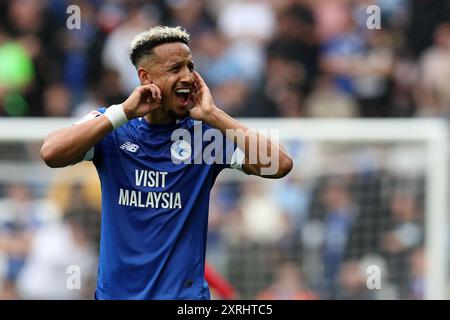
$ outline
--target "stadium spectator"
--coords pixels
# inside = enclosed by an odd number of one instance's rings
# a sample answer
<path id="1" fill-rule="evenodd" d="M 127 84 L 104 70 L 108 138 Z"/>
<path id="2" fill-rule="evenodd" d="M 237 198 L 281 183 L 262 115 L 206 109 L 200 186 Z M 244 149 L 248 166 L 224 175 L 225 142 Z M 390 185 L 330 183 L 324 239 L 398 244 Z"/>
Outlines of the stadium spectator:
<path id="1" fill-rule="evenodd" d="M 209 12 L 206 9 L 202 0 L 171 0 L 166 2 L 169 10 L 168 21 L 168 25 L 182 25 L 189 31 L 193 39 L 192 45 L 195 47 L 202 34 L 207 30 L 215 29 L 216 22 Z"/>
<path id="2" fill-rule="evenodd" d="M 421 84 L 417 95 L 419 108 L 418 111 L 418 116 L 427 117 L 437 117 L 450 118 L 450 91 L 447 89 L 450 82 L 450 22 L 446 22 L 438 25 L 434 33 L 434 42 L 432 46 L 425 50 L 420 60 L 419 64 Z"/>
<path id="3" fill-rule="evenodd" d="M 432 0 L 426 5 L 418 1 L 409 2 L 402 0 L 378 2 L 382 13 L 382 30 L 366 30 L 365 25 L 367 0 L 353 3 L 330 1 L 217 1 L 213 3 L 197 0 L 154 1 L 150 4 L 143 1 L 124 1 L 120 2 L 81 0 L 77 2 L 82 16 L 82 29 L 69 31 L 66 26 L 68 2 L 37 2 L 22 0 L 1 2 L 0 7 L 0 43 L 14 43 L 23 54 L 7 54 L 7 58 L 0 58 L 0 66 L 14 60 L 20 61 L 21 68 L 10 68 L 17 72 L 21 70 L 20 80 L 22 84 L 18 90 L 6 91 L 0 77 L 0 116 L 46 116 L 54 114 L 79 114 L 74 108 L 91 100 L 103 102 L 107 105 L 120 101 L 124 94 L 136 86 L 138 79 L 133 76 L 132 65 L 126 60 L 127 48 L 120 44 L 138 31 L 159 23 L 184 25 L 196 36 L 191 48 L 201 62 L 202 56 L 223 66 L 230 76 L 222 78 L 224 69 L 215 71 L 205 60 L 205 69 L 215 75 L 205 74 L 213 92 L 224 97 L 224 105 L 229 104 L 233 115 L 257 117 L 272 116 L 313 117 L 335 115 L 334 107 L 320 112 L 305 111 L 304 102 L 315 99 L 317 91 L 313 90 L 317 79 L 331 76 L 335 88 L 356 99 L 359 111 L 354 113 L 354 102 L 341 100 L 344 114 L 351 117 L 446 116 L 445 110 L 448 98 L 442 88 L 446 78 L 444 66 L 433 72 L 436 64 L 440 66 L 446 63 L 446 25 L 450 20 L 448 3 Z M 60 111 L 45 112 L 45 98 L 47 87 L 60 82 L 72 93 L 68 105 Z M 279 77 L 284 78 L 281 67 L 274 67 L 274 58 L 295 71 L 296 82 L 282 85 L 271 75 L 281 73 Z M 423 75 L 419 83 L 413 71 L 419 65 Z M 2 75 L 10 82 L 18 78 L 1 71 Z M 416 101 L 408 99 L 416 94 Z M 415 113 L 415 104 L 420 106 Z"/>
<path id="4" fill-rule="evenodd" d="M 415 196 L 409 191 L 398 191 L 393 194 L 390 203 L 391 222 L 383 236 L 382 241 L 382 245 L 390 273 L 391 281 L 397 285 L 399 290 L 398 294 L 400 298 L 407 298 L 409 290 L 408 286 L 411 275 L 410 254 L 423 243 L 423 235 L 422 218 L 421 210 Z"/>
<path id="5" fill-rule="evenodd" d="M 134 67 L 129 61 L 129 44 L 136 34 L 153 26 L 158 24 L 160 15 L 156 8 L 151 6 L 145 6 L 143 3 L 140 7 L 138 2 L 135 4 L 129 1 L 129 9 L 127 13 L 127 19 L 107 36 L 102 54 L 102 63 L 107 69 L 116 71 L 120 76 L 120 93 L 125 94 L 133 90 L 139 83 L 139 79 L 136 75 Z"/>
<path id="6" fill-rule="evenodd" d="M 320 45 L 314 13 L 307 5 L 294 2 L 279 9 L 277 16 L 277 25 L 275 33 L 266 47 L 267 55 L 272 56 L 277 56 L 288 61 L 297 62 L 304 71 L 304 78 L 301 84 L 297 89 L 304 94 L 308 94 L 318 74 L 319 46 Z"/>
<path id="7" fill-rule="evenodd" d="M 351 195 L 345 186 L 338 182 L 331 181 L 322 192 L 324 207 L 324 241 L 323 256 L 324 272 L 326 291 L 329 299 L 333 299 L 337 297 L 338 291 L 338 278 L 341 266 L 345 257 L 345 252 L 352 226 L 358 213 L 357 208 Z"/>
<path id="8" fill-rule="evenodd" d="M 88 220 L 97 215 L 97 211 L 82 207 L 82 203 L 76 203 L 78 208 L 74 207 L 64 214 L 64 222 L 57 221 L 41 228 L 36 234 L 32 241 L 27 259 L 24 266 L 19 275 L 17 285 L 19 297 L 23 299 L 58 299 L 90 299 L 95 286 L 96 260 L 94 240 L 89 237 L 88 232 L 94 227 Z M 69 282 L 71 274 L 75 276 L 79 275 L 79 279 L 74 279 L 71 288 Z"/>
<path id="9" fill-rule="evenodd" d="M 318 300 L 319 296 L 310 290 L 306 285 L 296 264 L 290 262 L 286 262 L 277 266 L 277 271 L 274 282 L 267 288 L 261 291 L 256 297 L 256 299 L 265 300 Z"/>
<path id="10" fill-rule="evenodd" d="M 330 77 L 324 75 L 317 79 L 315 86 L 313 90 L 305 102 L 305 113 L 308 117 L 317 118 L 348 118 L 355 117 L 359 114 L 357 102 L 352 97 L 337 89 L 334 85 Z"/>
<path id="11" fill-rule="evenodd" d="M 56 83 L 48 86 L 45 90 L 43 96 L 43 108 L 44 114 L 48 117 L 68 117 L 72 113 L 71 94 L 67 87 L 61 83 Z"/>
<path id="12" fill-rule="evenodd" d="M 25 265 L 34 236 L 42 226 L 58 218 L 59 210 L 48 201 L 35 199 L 29 186 L 21 184 L 17 184 L 8 186 L 6 197 L 0 201 L 0 255 L 4 261 L 4 267 L 3 274 L 0 273 L 0 283 L 3 282 L 3 287 L 0 287 L 0 295 L 4 295 L 7 298 L 14 298 L 16 294 L 16 289 L 15 285 L 18 278 Z"/>
<path id="13" fill-rule="evenodd" d="M 247 41 L 255 43 L 262 43 L 266 42 L 270 39 L 274 32 L 276 22 L 273 10 L 267 1 L 249 0 L 238 0 L 228 3 L 223 7 L 218 18 L 218 23 L 220 31 L 229 38 L 235 41 Z"/>
<path id="14" fill-rule="evenodd" d="M 246 110 L 242 110 L 241 116 L 252 117 L 300 117 L 304 116 L 304 110 L 303 101 L 304 97 L 301 90 L 305 77 L 305 71 L 301 64 L 297 61 L 284 59 L 276 54 L 267 57 L 267 63 L 264 76 L 264 80 L 254 93 L 248 100 L 248 106 Z M 274 74 L 278 75 L 275 77 L 271 76 Z"/>
<path id="15" fill-rule="evenodd" d="M 343 263 L 340 271 L 339 278 L 339 289 L 337 294 L 337 298 L 341 300 L 372 300 L 375 298 L 374 291 L 369 289 L 366 284 L 367 276 L 361 265 L 359 261 L 355 260 L 350 260 Z"/>
<path id="16" fill-rule="evenodd" d="M 425 287 L 425 267 L 426 269 L 425 251 L 423 247 L 418 247 L 420 248 L 415 249 L 410 256 L 410 262 L 411 276 L 408 299 L 420 300 L 424 299 Z"/>

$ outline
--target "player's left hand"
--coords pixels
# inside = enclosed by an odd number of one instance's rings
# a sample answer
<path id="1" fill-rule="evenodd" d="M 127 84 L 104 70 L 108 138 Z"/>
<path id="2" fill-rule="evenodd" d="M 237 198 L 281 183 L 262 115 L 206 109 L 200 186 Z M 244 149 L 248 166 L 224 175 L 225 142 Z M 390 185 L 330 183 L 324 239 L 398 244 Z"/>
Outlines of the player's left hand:
<path id="1" fill-rule="evenodd" d="M 198 72 L 194 71 L 193 75 L 195 83 L 194 98 L 194 107 L 190 111 L 189 116 L 194 119 L 197 120 L 208 122 L 208 118 L 211 117 L 214 112 L 218 110 L 214 103 L 210 90 L 203 79 Z"/>

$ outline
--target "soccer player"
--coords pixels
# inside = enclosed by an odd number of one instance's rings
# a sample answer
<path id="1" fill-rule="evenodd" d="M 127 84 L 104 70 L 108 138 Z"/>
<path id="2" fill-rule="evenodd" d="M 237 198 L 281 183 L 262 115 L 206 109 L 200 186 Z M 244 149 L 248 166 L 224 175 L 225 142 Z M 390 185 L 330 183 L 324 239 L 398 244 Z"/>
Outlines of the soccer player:
<path id="1" fill-rule="evenodd" d="M 189 34 L 180 27 L 157 26 L 136 36 L 130 47 L 130 57 L 141 83 L 122 104 L 97 109 L 70 127 L 58 130 L 47 137 L 41 149 L 41 157 L 49 167 L 64 167 L 85 160 L 92 160 L 101 181 L 102 197 L 102 218 L 98 281 L 95 295 L 96 299 L 210 299 L 210 293 L 204 275 L 209 199 L 210 191 L 219 172 L 225 168 L 238 169 L 246 173 L 271 178 L 282 178 L 292 169 L 292 160 L 279 144 L 259 134 L 252 134 L 248 128 L 228 115 L 215 105 L 209 89 L 200 75 L 194 71 L 194 63 L 189 47 Z M 270 163 L 262 162 L 269 154 Z M 190 141 L 185 135 L 195 136 Z M 276 170 L 264 171 L 270 166 Z M 210 148 L 212 144 L 223 148 Z M 183 139 L 172 137 L 182 135 Z M 251 144 L 258 146 L 252 150 Z"/>

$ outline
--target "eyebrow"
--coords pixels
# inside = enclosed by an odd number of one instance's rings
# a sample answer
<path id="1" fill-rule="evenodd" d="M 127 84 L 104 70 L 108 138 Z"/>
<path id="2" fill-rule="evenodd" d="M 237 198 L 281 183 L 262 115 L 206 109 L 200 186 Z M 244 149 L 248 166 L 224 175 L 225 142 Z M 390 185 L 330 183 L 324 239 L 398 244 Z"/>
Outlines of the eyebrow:
<path id="1" fill-rule="evenodd" d="M 179 60 L 181 61 L 178 61 L 171 63 L 166 66 L 167 68 L 168 69 L 179 66 L 180 65 L 184 63 L 184 60 Z M 192 60 L 188 60 L 187 63 L 189 65 L 194 67 L 195 65 L 195 64 Z"/>

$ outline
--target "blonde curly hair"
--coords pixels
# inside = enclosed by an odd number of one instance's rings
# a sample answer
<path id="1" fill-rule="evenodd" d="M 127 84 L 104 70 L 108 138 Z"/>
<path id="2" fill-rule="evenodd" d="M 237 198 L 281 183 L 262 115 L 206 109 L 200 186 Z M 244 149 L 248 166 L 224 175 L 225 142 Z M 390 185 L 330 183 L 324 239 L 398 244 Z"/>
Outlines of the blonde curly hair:
<path id="1" fill-rule="evenodd" d="M 164 26 L 156 26 L 148 30 L 140 33 L 131 41 L 130 46 L 130 58 L 135 67 L 145 55 L 151 54 L 152 49 L 158 45 L 165 43 L 181 42 L 188 45 L 190 40 L 190 35 L 186 31 L 186 30 L 179 26 L 174 27 Z"/>

